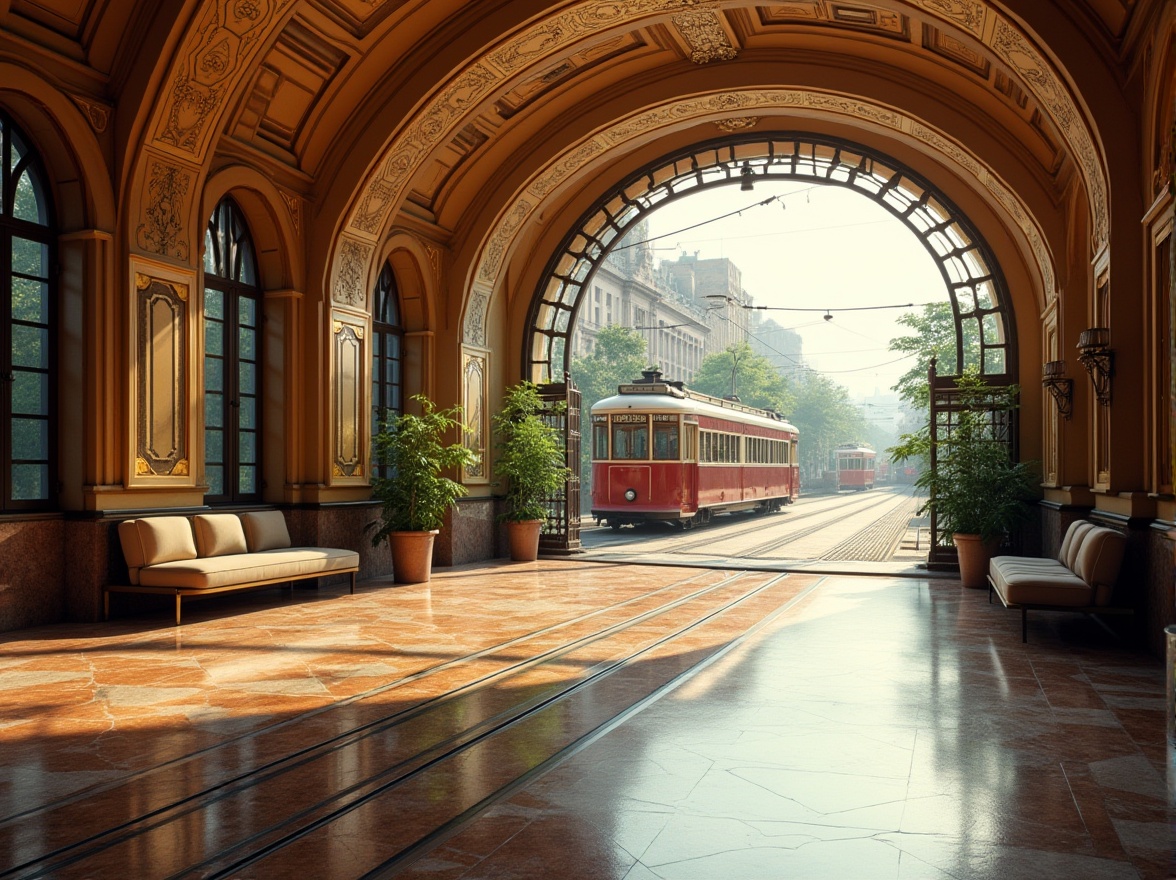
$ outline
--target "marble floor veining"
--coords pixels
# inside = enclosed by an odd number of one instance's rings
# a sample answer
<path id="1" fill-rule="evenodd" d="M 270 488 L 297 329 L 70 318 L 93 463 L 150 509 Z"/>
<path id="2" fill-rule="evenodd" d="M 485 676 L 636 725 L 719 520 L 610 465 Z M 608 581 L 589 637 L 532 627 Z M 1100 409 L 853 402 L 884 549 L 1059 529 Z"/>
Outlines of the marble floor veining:
<path id="1" fill-rule="evenodd" d="M 193 603 L 176 629 L 167 609 L 133 611 L 104 624 L 47 627 L 0 635 L 0 877 L 518 878 L 1159 878 L 1175 876 L 1162 663 L 1123 646 L 1089 621 L 1074 615 L 1036 614 L 1024 645 L 1018 617 L 951 580 L 720 570 L 562 560 L 442 568 L 426 586 L 362 582 L 352 597 L 343 589 L 268 591 Z"/>

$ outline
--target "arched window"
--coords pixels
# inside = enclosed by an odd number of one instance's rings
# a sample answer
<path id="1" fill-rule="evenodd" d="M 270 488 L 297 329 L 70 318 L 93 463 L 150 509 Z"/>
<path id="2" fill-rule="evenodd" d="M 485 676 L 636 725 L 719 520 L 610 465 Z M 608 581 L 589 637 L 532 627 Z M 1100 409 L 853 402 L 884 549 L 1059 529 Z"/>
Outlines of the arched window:
<path id="1" fill-rule="evenodd" d="M 7 115 L 0 113 L 0 293 L 0 405 L 3 415 L 3 430 L 0 434 L 0 455 L 2 459 L 0 510 L 50 509 L 56 501 L 57 483 L 55 452 L 56 341 L 55 337 L 56 289 L 52 268 L 55 258 L 52 212 L 44 175 L 38 157 Z"/>
<path id="2" fill-rule="evenodd" d="M 218 204 L 209 221 L 205 238 L 204 325 L 205 475 L 208 485 L 207 503 L 232 503 L 261 501 L 260 350 L 261 346 L 260 297 L 256 257 L 244 218 L 235 203 L 227 197 Z"/>
<path id="3" fill-rule="evenodd" d="M 396 413 L 403 413 L 402 376 L 402 344 L 403 332 L 400 322 L 397 285 L 391 265 L 386 262 L 377 280 L 373 303 L 372 426 L 373 433 L 379 428 L 379 424 L 389 411 Z M 372 470 L 373 476 L 387 476 L 388 468 L 373 462 Z"/>

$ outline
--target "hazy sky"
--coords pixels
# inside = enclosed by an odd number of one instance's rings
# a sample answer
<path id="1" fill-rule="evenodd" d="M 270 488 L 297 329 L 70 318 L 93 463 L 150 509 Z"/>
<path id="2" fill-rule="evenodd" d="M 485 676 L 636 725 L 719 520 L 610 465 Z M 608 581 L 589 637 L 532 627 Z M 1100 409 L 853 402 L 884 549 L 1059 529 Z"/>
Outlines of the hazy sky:
<path id="1" fill-rule="evenodd" d="M 794 181 L 776 183 L 757 181 L 754 192 L 744 192 L 732 185 L 689 196 L 649 214 L 651 237 L 674 233 L 655 242 L 657 259 L 672 259 L 681 253 L 697 253 L 700 259 L 728 257 L 741 269 L 743 286 L 757 305 L 819 311 L 765 311 L 760 314 L 800 333 L 807 363 L 848 388 L 852 397 L 888 392 L 911 362 L 886 349 L 890 338 L 908 333 L 893 320 L 908 309 L 837 311 L 847 308 L 947 301 L 947 294 L 939 269 L 911 231 L 875 202 L 855 191 Z M 683 229 L 742 208 L 740 215 L 691 229 Z M 779 198 L 766 206 L 748 207 L 775 195 Z M 831 310 L 832 320 L 824 321 L 824 310 Z"/>

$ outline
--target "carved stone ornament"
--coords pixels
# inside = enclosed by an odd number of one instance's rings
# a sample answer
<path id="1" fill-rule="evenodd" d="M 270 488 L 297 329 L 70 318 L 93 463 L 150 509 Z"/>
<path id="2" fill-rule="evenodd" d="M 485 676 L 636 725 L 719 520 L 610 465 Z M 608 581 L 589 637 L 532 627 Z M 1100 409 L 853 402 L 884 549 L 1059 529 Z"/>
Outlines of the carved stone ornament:
<path id="1" fill-rule="evenodd" d="M 332 299 L 336 302 L 352 306 L 362 306 L 366 299 L 363 280 L 367 277 L 368 262 L 374 249 L 370 246 L 352 239 L 344 239 L 340 252 L 338 273 Z"/>
<path id="2" fill-rule="evenodd" d="M 110 109 L 107 105 L 74 95 L 70 95 L 73 101 L 83 113 L 96 133 L 104 133 L 109 123 Z"/>
<path id="3" fill-rule="evenodd" d="M 201 157 L 215 128 L 214 117 L 223 110 L 224 96 L 233 93 L 235 81 L 247 71 L 253 56 L 282 21 L 281 11 L 291 0 L 211 0 L 200 5 L 196 20 L 186 34 L 170 79 L 171 88 L 163 104 L 164 116 L 159 125 L 156 141 L 197 158 Z"/>
<path id="4" fill-rule="evenodd" d="M 294 194 L 289 193 L 283 190 L 279 190 L 279 194 L 289 213 L 291 218 L 291 223 L 295 232 L 299 234 L 301 223 L 301 198 Z"/>
<path id="5" fill-rule="evenodd" d="M 466 309 L 466 317 L 463 329 L 463 341 L 468 344 L 479 346 L 485 345 L 485 318 L 488 301 L 488 295 L 482 291 L 475 290 L 471 294 Z"/>
<path id="6" fill-rule="evenodd" d="M 671 20 L 691 50 L 691 60 L 697 64 L 705 64 L 717 61 L 733 60 L 739 54 L 722 26 L 719 13 L 710 9 L 697 9 L 674 15 Z"/>
<path id="7" fill-rule="evenodd" d="M 759 117 L 734 117 L 727 119 L 721 120 L 715 123 L 718 129 L 728 134 L 747 129 L 754 128 L 759 122 Z"/>
<path id="8" fill-rule="evenodd" d="M 986 5 L 978 0 L 917 0 L 917 5 L 956 25 L 978 37 L 983 34 Z"/>
<path id="9" fill-rule="evenodd" d="M 193 175 L 180 167 L 160 161 L 152 161 L 145 197 L 146 205 L 142 215 L 146 221 L 138 227 L 138 244 L 144 249 L 162 256 L 172 256 L 186 262 L 190 251 L 185 235 L 185 206 Z"/>

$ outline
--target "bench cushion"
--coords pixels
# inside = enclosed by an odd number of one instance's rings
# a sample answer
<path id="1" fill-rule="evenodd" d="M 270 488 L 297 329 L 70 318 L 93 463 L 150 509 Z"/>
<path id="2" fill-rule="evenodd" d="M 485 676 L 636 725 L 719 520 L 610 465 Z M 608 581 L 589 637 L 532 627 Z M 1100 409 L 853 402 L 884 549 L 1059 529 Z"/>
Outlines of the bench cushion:
<path id="1" fill-rule="evenodd" d="M 187 559 L 157 564 L 140 571 L 140 582 L 146 586 L 172 587 L 196 590 L 222 587 L 264 581 L 279 581 L 359 568 L 359 558 L 357 552 L 331 548 L 287 548 L 262 552 Z"/>
<path id="2" fill-rule="evenodd" d="M 1070 556 L 1070 549 L 1076 542 L 1077 536 L 1093 525 L 1085 520 L 1075 520 L 1068 528 L 1064 536 L 1057 558 L 1061 563 L 1066 564 Z"/>
<path id="3" fill-rule="evenodd" d="M 1084 520 L 1080 520 L 1072 524 L 1066 535 L 1059 558 L 1071 571 L 1075 570 L 1076 557 L 1086 534 L 1095 528 L 1094 524 Z"/>
<path id="4" fill-rule="evenodd" d="M 246 538 L 240 518 L 233 514 L 202 514 L 194 516 L 193 525 L 197 550 L 200 557 L 208 557 L 246 553 L 247 549 Z"/>
<path id="5" fill-rule="evenodd" d="M 138 576 L 143 567 L 180 560 L 194 559 L 197 555 L 191 526 L 187 518 L 182 516 L 162 516 L 126 521 L 119 524 L 118 532 L 132 584 L 139 583 Z"/>
<path id="6" fill-rule="evenodd" d="M 1113 590 L 1125 552 L 1126 544 L 1126 537 L 1110 528 L 1097 527 L 1085 535 L 1074 566 L 1074 573 L 1095 588 L 1094 605 L 1105 605 L 1111 601 Z"/>
<path id="7" fill-rule="evenodd" d="M 1014 557 L 997 557 L 990 566 L 990 574 L 994 587 L 1008 604 L 1053 605 L 1083 607 L 1091 604 L 1093 592 L 1089 585 L 1056 560 L 1050 559 L 1029 559 Z"/>
<path id="8" fill-rule="evenodd" d="M 284 515 L 280 510 L 245 512 L 240 517 L 244 531 L 248 550 L 254 552 L 291 547 L 291 541 Z"/>

